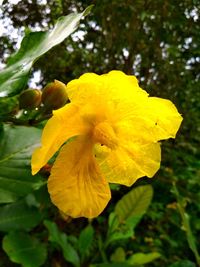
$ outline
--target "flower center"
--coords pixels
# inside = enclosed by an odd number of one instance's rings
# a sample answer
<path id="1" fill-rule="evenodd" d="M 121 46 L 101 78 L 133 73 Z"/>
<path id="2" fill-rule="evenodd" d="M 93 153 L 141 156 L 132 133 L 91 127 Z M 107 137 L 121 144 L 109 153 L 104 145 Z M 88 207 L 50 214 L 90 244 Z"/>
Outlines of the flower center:
<path id="1" fill-rule="evenodd" d="M 110 124 L 105 122 L 100 122 L 102 123 L 98 123 L 94 128 L 93 133 L 93 139 L 95 143 L 99 143 L 108 147 L 112 149 L 114 149 L 117 145 L 118 144 L 116 134 L 113 128 Z"/>

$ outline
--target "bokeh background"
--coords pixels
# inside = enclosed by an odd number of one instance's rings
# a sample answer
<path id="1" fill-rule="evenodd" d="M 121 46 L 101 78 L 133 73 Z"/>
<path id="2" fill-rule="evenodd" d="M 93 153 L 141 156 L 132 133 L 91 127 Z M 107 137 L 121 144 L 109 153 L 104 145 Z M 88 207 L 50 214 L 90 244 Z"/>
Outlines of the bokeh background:
<path id="1" fill-rule="evenodd" d="M 132 252 L 147 252 L 158 251 L 162 256 L 157 260 L 147 264 L 149 266 L 191 267 L 198 266 L 184 227 L 173 186 L 174 182 L 179 192 L 185 214 L 190 218 L 190 226 L 197 247 L 199 246 L 200 232 L 200 109 L 200 1 L 196 0 L 109 0 L 83 1 L 65 0 L 47 1 L 43 0 L 5 1 L 0 14 L 1 23 L 0 27 L 0 65 L 2 69 L 5 65 L 7 58 L 19 48 L 24 32 L 31 30 L 36 31 L 52 28 L 59 17 L 75 11 L 81 11 L 89 5 L 95 4 L 89 16 L 82 20 L 78 29 L 67 39 L 39 59 L 34 66 L 31 79 L 29 81 L 29 87 L 41 88 L 55 79 L 66 83 L 86 72 L 94 72 L 100 74 L 116 69 L 136 76 L 141 87 L 151 95 L 169 99 L 175 103 L 184 120 L 175 140 L 169 140 L 162 143 L 162 167 L 153 179 L 142 178 L 134 186 L 146 184 L 152 184 L 154 191 L 153 200 L 147 212 L 136 228 L 134 238 L 118 240 L 105 250 L 108 260 L 118 247 L 122 247 L 126 255 L 131 255 Z M 59 229 L 74 237 L 78 237 L 80 233 L 88 224 L 87 219 L 78 219 L 74 220 L 63 218 L 48 204 L 46 219 L 50 218 L 57 224 Z M 113 186 L 113 198 L 109 205 L 99 218 L 95 219 L 92 223 L 96 233 L 100 233 L 104 236 L 109 215 L 117 201 L 131 189 L 123 186 Z M 74 266 L 65 260 L 62 254 L 62 249 L 48 245 L 48 258 L 43 266 Z M 97 241 L 95 241 L 82 266 L 87 266 L 91 263 L 102 263 L 101 258 L 98 254 Z M 20 266 L 11 262 L 3 249 L 0 253 L 0 266 L 5 267 Z M 32 234 L 45 240 L 45 228 L 41 222 L 36 228 L 32 229 Z M 119 262 L 120 265 L 104 265 L 107 266 L 126 266 Z M 95 251 L 98 256 L 93 257 Z"/>

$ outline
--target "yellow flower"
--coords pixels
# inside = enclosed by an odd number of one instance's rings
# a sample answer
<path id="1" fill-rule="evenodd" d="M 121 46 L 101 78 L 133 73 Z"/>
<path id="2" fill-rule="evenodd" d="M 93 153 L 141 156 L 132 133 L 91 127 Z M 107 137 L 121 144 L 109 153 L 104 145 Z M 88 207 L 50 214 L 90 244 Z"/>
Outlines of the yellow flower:
<path id="1" fill-rule="evenodd" d="M 90 73 L 84 74 L 79 78 L 68 83 L 67 92 L 71 103 L 53 112 L 52 118 L 47 122 L 42 135 L 42 146 L 36 149 L 32 158 L 32 174 L 37 173 L 60 148 L 59 154 L 52 168 L 48 183 L 48 189 L 52 201 L 62 212 L 73 217 L 86 217 L 90 218 L 98 216 L 106 206 L 111 196 L 108 183 L 117 183 L 130 186 L 139 178 L 145 176 L 152 177 L 159 169 L 161 157 L 159 140 L 174 138 L 182 120 L 181 116 L 174 105 L 168 100 L 148 96 L 146 92 L 139 87 L 137 80 L 134 76 L 129 76 L 120 71 L 112 71 L 107 74 L 101 75 Z"/>

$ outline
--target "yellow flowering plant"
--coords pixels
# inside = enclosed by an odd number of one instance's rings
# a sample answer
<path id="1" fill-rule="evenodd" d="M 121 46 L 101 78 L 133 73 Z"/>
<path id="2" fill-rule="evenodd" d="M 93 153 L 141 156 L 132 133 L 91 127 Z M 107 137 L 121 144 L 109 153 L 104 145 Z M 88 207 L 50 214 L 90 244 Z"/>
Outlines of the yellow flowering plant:
<path id="1" fill-rule="evenodd" d="M 70 103 L 59 109 L 53 111 L 53 116 L 47 122 L 42 135 L 41 146 L 34 151 L 32 158 L 32 175 L 36 174 L 60 148 L 59 153 L 51 170 L 51 174 L 48 180 L 48 189 L 52 201 L 62 212 L 75 218 L 82 217 L 92 218 L 98 216 L 105 208 L 111 197 L 109 183 L 116 183 L 130 186 L 139 178 L 144 176 L 153 177 L 160 166 L 161 157 L 160 140 L 174 138 L 180 126 L 182 118 L 171 101 L 155 97 L 149 97 L 146 91 L 140 88 L 136 77 L 127 75 L 120 71 L 112 71 L 107 74 L 99 75 L 92 73 L 87 73 L 67 84 L 66 89 Z"/>

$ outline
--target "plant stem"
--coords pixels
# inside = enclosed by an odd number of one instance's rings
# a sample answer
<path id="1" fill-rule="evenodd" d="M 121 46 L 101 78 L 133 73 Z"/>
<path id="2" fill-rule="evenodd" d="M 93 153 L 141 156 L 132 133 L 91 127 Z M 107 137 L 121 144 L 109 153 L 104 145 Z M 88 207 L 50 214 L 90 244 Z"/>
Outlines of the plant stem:
<path id="1" fill-rule="evenodd" d="M 50 118 L 51 118 L 52 115 L 48 114 L 49 115 L 46 115 L 38 119 L 34 119 L 24 120 L 13 117 L 7 117 L 2 120 L 3 122 L 8 123 L 12 123 L 16 125 L 28 126 L 32 126 L 36 125 L 41 122 Z"/>
<path id="2" fill-rule="evenodd" d="M 176 186 L 175 182 L 173 182 L 173 186 L 174 192 L 176 196 L 177 200 L 177 207 L 178 205 L 179 212 L 181 216 L 183 225 L 186 232 L 186 235 L 188 243 L 190 248 L 194 254 L 196 261 L 199 267 L 200 267 L 200 256 L 197 249 L 194 236 L 192 232 L 189 220 L 189 216 L 188 215 L 185 211 L 183 204 L 182 206 L 182 201 Z"/>
<path id="3" fill-rule="evenodd" d="M 108 263 L 108 261 L 105 251 L 104 251 L 102 239 L 100 235 L 98 235 L 98 245 L 100 253 L 102 258 L 105 263 Z"/>

